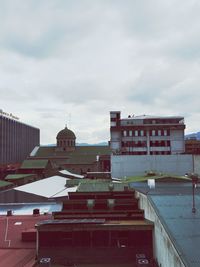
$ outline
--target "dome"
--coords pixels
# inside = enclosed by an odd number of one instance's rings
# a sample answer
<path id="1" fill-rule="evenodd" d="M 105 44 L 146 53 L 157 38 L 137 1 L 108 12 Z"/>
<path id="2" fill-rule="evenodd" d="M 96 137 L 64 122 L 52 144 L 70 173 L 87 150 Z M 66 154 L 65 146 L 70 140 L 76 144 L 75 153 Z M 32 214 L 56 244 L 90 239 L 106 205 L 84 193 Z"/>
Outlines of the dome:
<path id="1" fill-rule="evenodd" d="M 76 137 L 73 131 L 72 131 L 66 127 L 64 128 L 66 129 L 61 130 L 57 135 L 57 139 L 76 139 Z"/>

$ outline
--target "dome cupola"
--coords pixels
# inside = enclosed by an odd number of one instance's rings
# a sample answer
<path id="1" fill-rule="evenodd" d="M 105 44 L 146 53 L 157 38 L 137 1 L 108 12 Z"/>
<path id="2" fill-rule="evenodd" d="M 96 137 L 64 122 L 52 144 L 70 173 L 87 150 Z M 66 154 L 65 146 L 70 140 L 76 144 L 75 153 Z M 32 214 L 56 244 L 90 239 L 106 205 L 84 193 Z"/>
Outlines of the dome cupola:
<path id="1" fill-rule="evenodd" d="M 59 150 L 66 151 L 74 151 L 75 149 L 75 143 L 76 137 L 74 133 L 74 132 L 67 128 L 67 125 L 65 128 L 58 133 L 56 138 L 57 140 L 57 147 L 61 149 Z"/>

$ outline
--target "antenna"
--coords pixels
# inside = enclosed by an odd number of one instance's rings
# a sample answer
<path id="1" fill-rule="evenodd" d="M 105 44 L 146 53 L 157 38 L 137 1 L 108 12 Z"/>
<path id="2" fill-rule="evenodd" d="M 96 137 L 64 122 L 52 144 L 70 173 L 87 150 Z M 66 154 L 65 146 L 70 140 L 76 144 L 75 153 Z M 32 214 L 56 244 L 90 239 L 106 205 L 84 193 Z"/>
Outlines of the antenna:
<path id="1" fill-rule="evenodd" d="M 68 117 L 70 118 L 68 120 L 69 128 L 71 128 L 71 113 L 69 113 Z"/>

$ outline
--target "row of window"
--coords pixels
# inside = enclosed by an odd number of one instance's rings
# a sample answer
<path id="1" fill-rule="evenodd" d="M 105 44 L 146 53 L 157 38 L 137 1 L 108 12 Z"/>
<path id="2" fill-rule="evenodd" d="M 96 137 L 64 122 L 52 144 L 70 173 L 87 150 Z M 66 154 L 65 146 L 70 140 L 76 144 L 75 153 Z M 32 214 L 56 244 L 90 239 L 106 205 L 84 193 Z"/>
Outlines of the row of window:
<path id="1" fill-rule="evenodd" d="M 65 146 L 75 146 L 75 142 L 76 141 L 72 140 L 65 141 L 64 139 L 63 141 L 61 140 L 59 141 L 57 141 L 57 145 L 60 147 Z"/>
<path id="2" fill-rule="evenodd" d="M 121 144 L 122 147 L 145 147 L 147 146 L 147 142 L 145 141 L 125 141 L 127 142 L 122 141 Z M 157 141 L 150 141 L 150 146 L 153 147 L 169 147 L 170 145 L 170 141 L 168 140 L 161 140 Z"/>
<path id="3" fill-rule="evenodd" d="M 147 142 L 145 141 L 129 141 L 125 142 L 122 142 L 121 145 L 123 147 L 146 147 L 147 146 Z"/>
<path id="4" fill-rule="evenodd" d="M 168 140 L 161 140 L 157 141 L 150 141 L 150 146 L 157 147 L 166 147 L 170 146 L 170 141 Z"/>
<path id="5" fill-rule="evenodd" d="M 147 135 L 147 131 L 145 130 L 123 130 L 122 132 L 122 136 L 125 137 L 129 137 L 136 136 L 134 137 L 141 136 L 145 136 Z M 161 129 L 157 130 L 150 130 L 149 133 L 150 136 L 169 136 L 170 134 L 170 130 L 168 129 Z"/>

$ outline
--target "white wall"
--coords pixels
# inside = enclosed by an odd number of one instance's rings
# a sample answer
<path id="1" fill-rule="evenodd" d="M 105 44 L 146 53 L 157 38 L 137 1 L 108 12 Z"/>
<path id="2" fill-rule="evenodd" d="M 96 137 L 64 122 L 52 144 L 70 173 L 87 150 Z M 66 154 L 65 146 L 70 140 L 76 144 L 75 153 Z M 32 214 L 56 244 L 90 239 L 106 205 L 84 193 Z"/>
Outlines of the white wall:
<path id="1" fill-rule="evenodd" d="M 151 170 L 164 173 L 175 175 L 184 175 L 185 173 L 189 173 L 193 172 L 193 162 L 192 155 L 183 155 L 141 155 L 137 156 L 133 155 L 111 155 L 111 167 L 112 177 L 120 178 L 124 177 L 140 175 L 144 175 L 145 171 L 149 171 Z M 200 162 L 199 167 L 200 169 Z"/>
<path id="2" fill-rule="evenodd" d="M 158 263 L 160 267 L 186 267 L 186 266 L 182 261 L 178 253 L 170 239 L 165 229 L 155 211 L 148 199 L 146 195 L 142 194 L 143 193 L 136 192 L 136 197 L 140 198 L 139 199 L 139 207 L 145 211 L 145 218 L 153 222 L 154 222 L 154 234 L 153 239 L 154 237 L 154 258 L 157 259 Z"/>

